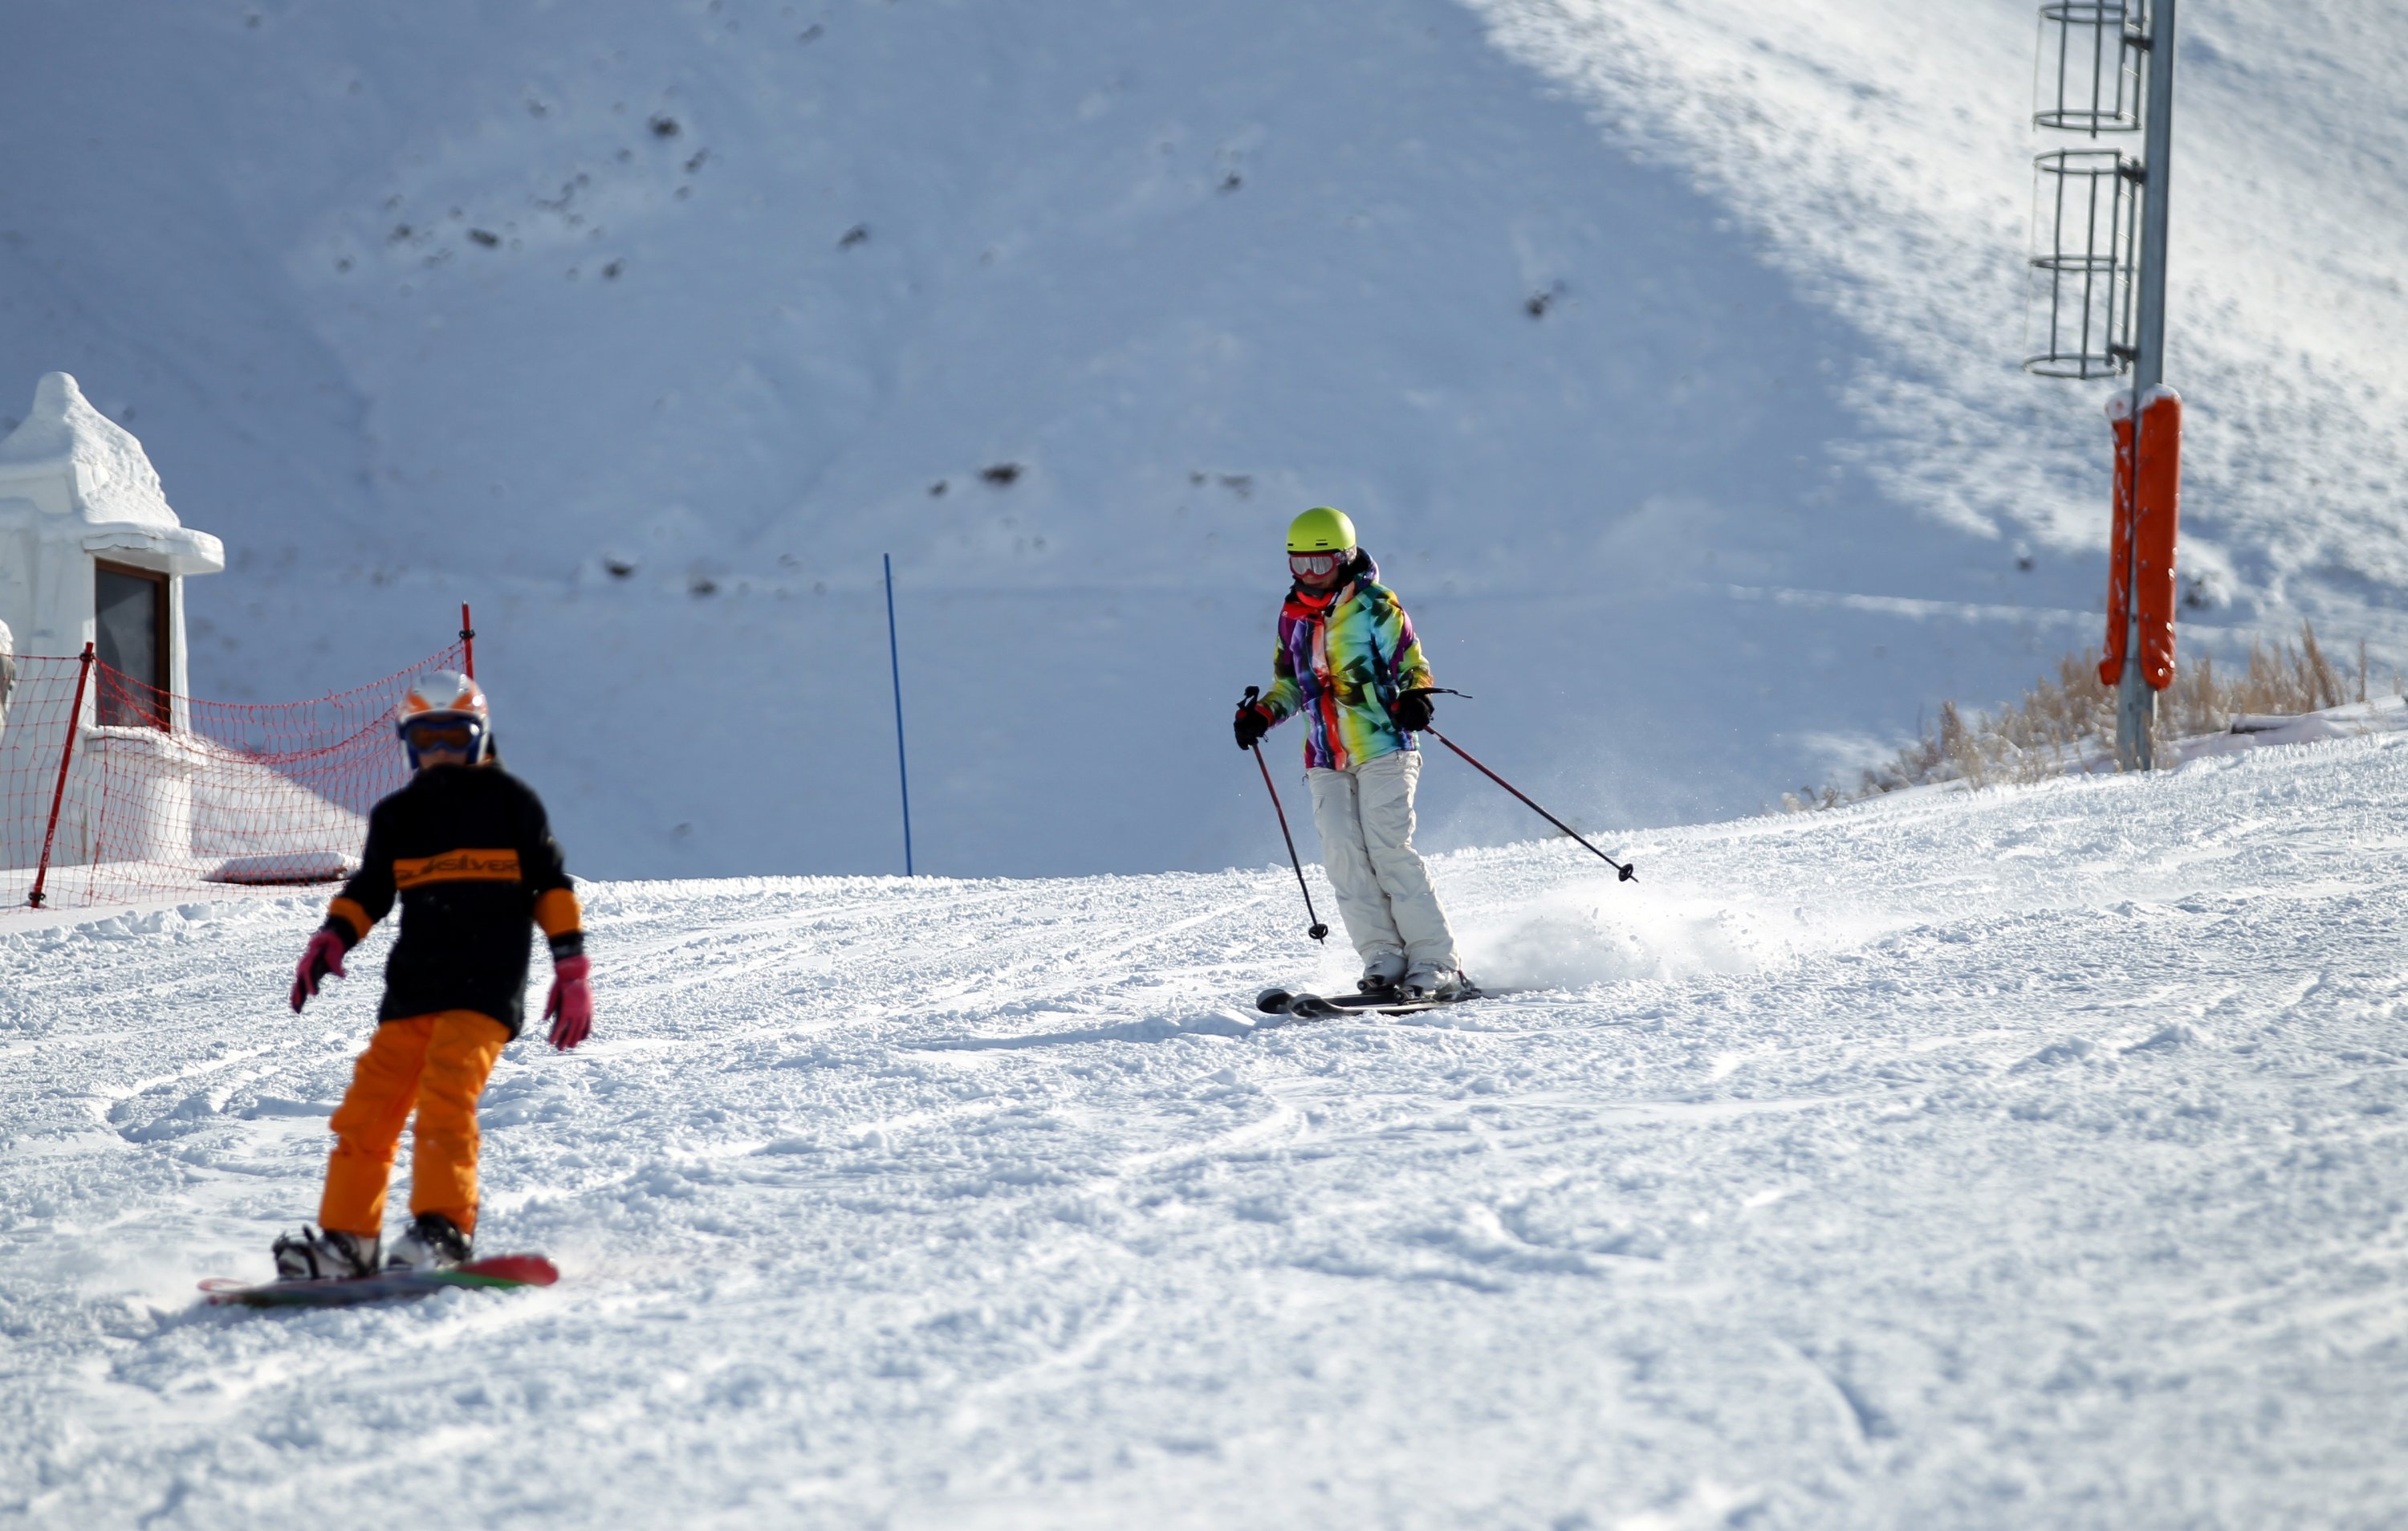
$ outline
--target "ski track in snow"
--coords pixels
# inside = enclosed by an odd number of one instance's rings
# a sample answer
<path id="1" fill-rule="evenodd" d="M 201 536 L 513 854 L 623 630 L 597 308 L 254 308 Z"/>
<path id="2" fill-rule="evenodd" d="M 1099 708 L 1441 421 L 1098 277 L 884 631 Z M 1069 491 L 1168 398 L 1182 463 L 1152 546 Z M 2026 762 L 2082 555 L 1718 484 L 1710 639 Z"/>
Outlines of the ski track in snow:
<path id="1" fill-rule="evenodd" d="M 268 1236 L 313 1210 L 329 1113 L 371 1021 L 384 932 L 305 1018 L 280 998 L 317 901 L 227 902 L 52 924 L 0 923 L 0 1509 L 34 1526 L 252 1526 L 337 1502 L 386 1518 L 513 1526 L 2243 1526 L 2397 1524 L 2408 1354 L 2399 847 L 2408 739 L 2383 737 L 2203 761 L 2154 782 L 2094 781 L 1648 833 L 1626 885 L 1562 842 L 1460 853 L 1438 866 L 1478 976 L 1516 992 L 1438 1016 L 1265 1026 L 1247 1002 L 1262 982 L 1342 983 L 1340 954 L 1306 955 L 1286 869 L 1046 882 L 834 879 L 589 885 L 599 1030 L 576 1056 L 514 1045 L 486 1097 L 487 1248 L 548 1249 L 566 1273 L 552 1291 L 265 1317 L 197 1307 L 196 1278 L 262 1270 Z"/>

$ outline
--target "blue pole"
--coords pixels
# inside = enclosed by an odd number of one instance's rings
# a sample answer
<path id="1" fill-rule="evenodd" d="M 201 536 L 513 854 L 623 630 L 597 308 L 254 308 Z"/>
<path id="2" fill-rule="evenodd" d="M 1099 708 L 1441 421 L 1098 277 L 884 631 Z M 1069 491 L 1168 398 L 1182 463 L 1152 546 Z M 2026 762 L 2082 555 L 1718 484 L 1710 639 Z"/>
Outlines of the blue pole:
<path id="1" fill-rule="evenodd" d="M 890 661 L 895 697 L 899 775 L 901 787 L 903 829 L 907 876 L 914 875 L 909 805 L 908 765 L 905 749 L 902 702 L 899 674 L 899 649 L 896 637 L 891 556 L 882 554 L 890 638 Z"/>

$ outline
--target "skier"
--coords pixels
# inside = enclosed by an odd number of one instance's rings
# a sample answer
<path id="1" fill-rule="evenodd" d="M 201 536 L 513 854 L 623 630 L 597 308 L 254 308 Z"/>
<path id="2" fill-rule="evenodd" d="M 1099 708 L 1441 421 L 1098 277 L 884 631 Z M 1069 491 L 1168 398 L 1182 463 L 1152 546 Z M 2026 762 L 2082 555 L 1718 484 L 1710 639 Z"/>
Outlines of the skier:
<path id="1" fill-rule="evenodd" d="M 386 1269 L 439 1270 L 468 1262 L 477 1216 L 478 1100 L 502 1048 L 521 1029 L 530 920 L 549 937 L 554 977 L 545 1010 L 552 1046 L 566 1051 L 588 1035 L 593 1013 L 580 906 L 537 794 L 501 768 L 493 752 L 488 701 L 471 678 L 438 671 L 413 682 L 397 709 L 397 729 L 414 776 L 371 810 L 364 857 L 301 958 L 289 1000 L 296 1014 L 327 975 L 344 976 L 343 957 L 399 899 L 402 923 L 389 960 L 378 1029 L 330 1125 L 337 1139 L 330 1157 L 316 1229 L 279 1237 L 273 1250 L 280 1279 L 349 1278 L 376 1273 L 388 1181 L 399 1136 L 414 1107 L 417 1117 L 410 1205 L 413 1220 L 385 1261 Z"/>
<path id="2" fill-rule="evenodd" d="M 1433 680 L 1408 615 L 1358 542 L 1351 518 L 1331 507 L 1316 507 L 1295 518 L 1286 542 L 1294 583 L 1279 614 L 1273 686 L 1257 701 L 1239 707 L 1234 729 L 1240 749 L 1252 749 L 1275 724 L 1300 711 L 1307 716 L 1306 765 L 1326 868 L 1337 892 L 1344 924 L 1363 963 L 1360 990 L 1407 999 L 1455 1000 L 1477 993 L 1460 970 L 1448 920 L 1411 839 L 1414 825 L 1413 799 L 1422 759 L 1413 734 L 1431 723 Z"/>

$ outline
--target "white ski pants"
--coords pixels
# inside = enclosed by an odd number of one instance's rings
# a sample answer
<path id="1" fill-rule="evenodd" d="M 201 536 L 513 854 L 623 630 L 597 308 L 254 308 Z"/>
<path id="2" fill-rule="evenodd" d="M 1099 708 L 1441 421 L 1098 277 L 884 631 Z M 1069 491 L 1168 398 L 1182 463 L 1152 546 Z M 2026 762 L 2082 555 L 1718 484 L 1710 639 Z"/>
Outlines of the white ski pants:
<path id="1" fill-rule="evenodd" d="M 1413 801 L 1421 764 L 1419 752 L 1400 750 L 1346 769 L 1308 768 L 1307 774 L 1326 872 L 1336 890 L 1342 921 L 1369 973 L 1393 978 L 1453 974 L 1459 964 L 1447 917 L 1411 839 L 1415 826 Z"/>

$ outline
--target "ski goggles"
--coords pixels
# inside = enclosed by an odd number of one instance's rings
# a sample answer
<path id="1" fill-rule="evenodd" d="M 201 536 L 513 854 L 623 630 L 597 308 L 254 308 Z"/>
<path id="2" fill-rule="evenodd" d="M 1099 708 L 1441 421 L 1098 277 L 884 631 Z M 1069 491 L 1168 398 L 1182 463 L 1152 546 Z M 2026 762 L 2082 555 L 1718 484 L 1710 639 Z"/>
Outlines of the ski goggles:
<path id="1" fill-rule="evenodd" d="M 1324 580 L 1331 577 L 1353 558 L 1353 550 L 1338 552 L 1289 553 L 1289 563 L 1293 574 L 1299 579 Z"/>
<path id="2" fill-rule="evenodd" d="M 418 752 L 447 751 L 465 755 L 473 753 L 482 732 L 481 725 L 472 720 L 448 718 L 411 721 L 401 726 L 400 735 L 410 750 Z"/>

